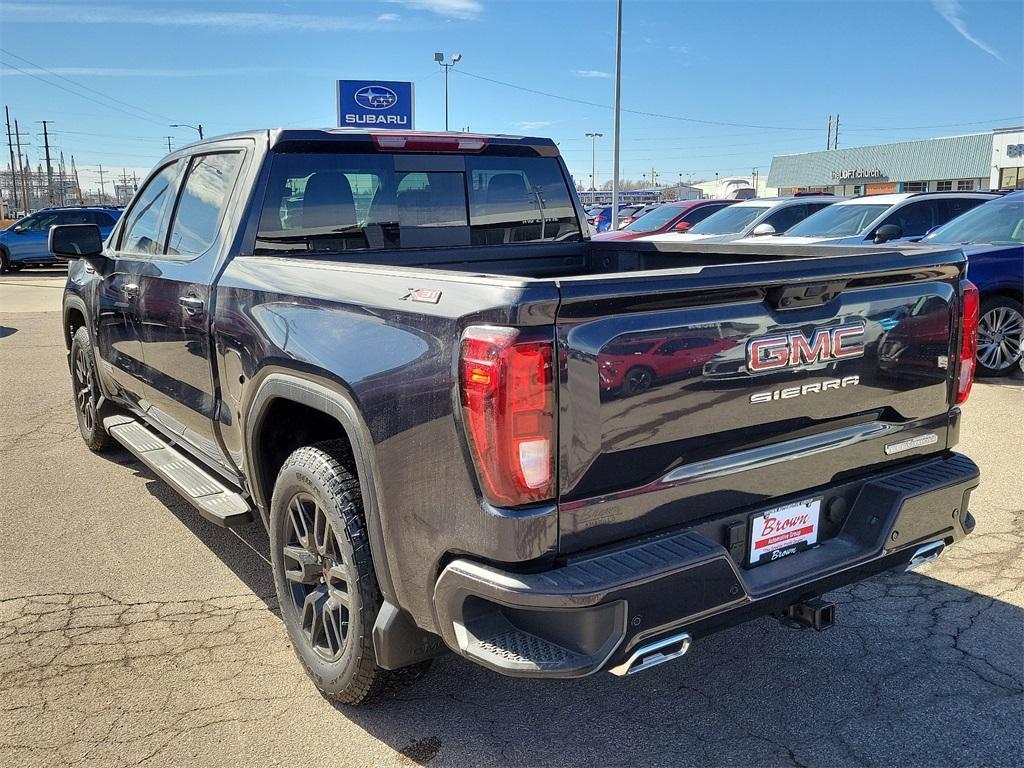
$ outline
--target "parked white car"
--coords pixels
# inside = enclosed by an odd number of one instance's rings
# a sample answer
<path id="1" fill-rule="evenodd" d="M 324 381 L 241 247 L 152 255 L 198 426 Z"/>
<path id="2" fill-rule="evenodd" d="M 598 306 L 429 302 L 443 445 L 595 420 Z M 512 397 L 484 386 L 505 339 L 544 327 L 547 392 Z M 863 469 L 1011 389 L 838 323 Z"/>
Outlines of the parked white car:
<path id="1" fill-rule="evenodd" d="M 902 238 L 919 237 L 973 208 L 999 196 L 993 193 L 975 192 L 936 192 L 932 193 L 903 193 L 871 195 L 844 200 L 797 223 L 783 235 L 772 237 L 766 242 L 789 245 L 812 244 L 862 245 L 872 243 L 878 244 Z"/>
<path id="2" fill-rule="evenodd" d="M 640 240 L 655 242 L 724 242 L 751 236 L 761 241 L 766 236 L 786 231 L 794 225 L 822 209 L 846 198 L 837 196 L 816 194 L 802 196 L 749 199 L 726 207 L 703 220 L 684 233 L 665 233 L 644 238 Z"/>

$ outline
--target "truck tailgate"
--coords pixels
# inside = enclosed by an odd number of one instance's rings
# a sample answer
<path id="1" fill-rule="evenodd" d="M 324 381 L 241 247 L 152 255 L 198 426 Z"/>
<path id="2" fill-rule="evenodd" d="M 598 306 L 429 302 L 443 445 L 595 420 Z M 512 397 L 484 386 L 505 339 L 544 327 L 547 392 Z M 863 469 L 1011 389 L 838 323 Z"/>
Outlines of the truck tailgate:
<path id="1" fill-rule="evenodd" d="M 964 269 L 962 253 L 946 251 L 913 254 L 848 252 L 838 247 L 834 256 L 774 259 L 664 271 L 562 280 L 556 332 L 559 348 L 559 526 L 562 551 L 571 551 L 697 520 L 843 480 L 910 458 L 947 449 L 952 429 L 959 283 Z"/>

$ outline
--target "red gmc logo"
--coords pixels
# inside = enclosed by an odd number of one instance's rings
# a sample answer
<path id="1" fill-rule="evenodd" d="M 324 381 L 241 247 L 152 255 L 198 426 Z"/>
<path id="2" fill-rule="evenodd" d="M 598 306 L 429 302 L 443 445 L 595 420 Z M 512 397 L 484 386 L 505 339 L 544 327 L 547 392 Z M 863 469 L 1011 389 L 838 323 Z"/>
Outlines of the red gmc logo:
<path id="1" fill-rule="evenodd" d="M 747 343 L 747 364 L 749 372 L 757 373 L 796 368 L 836 360 L 861 357 L 864 353 L 864 341 L 865 325 L 861 323 L 852 323 L 832 327 L 817 329 L 808 337 L 799 331 L 753 339 Z"/>

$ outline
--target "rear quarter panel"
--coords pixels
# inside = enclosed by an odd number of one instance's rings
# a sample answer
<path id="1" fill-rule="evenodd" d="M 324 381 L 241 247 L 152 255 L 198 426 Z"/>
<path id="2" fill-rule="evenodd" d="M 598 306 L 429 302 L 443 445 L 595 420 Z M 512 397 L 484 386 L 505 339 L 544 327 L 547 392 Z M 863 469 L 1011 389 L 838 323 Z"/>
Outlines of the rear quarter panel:
<path id="1" fill-rule="evenodd" d="M 557 530 L 554 507 L 512 514 L 491 508 L 478 497 L 474 472 L 458 424 L 455 358 L 463 328 L 471 324 L 526 325 L 552 323 L 557 295 L 554 286 L 430 271 L 258 256 L 232 259 L 217 286 L 215 338 L 224 407 L 221 429 L 227 449 L 238 465 L 246 465 L 245 430 L 248 410 L 261 383 L 269 374 L 284 371 L 327 384 L 356 407 L 372 444 L 363 446 L 375 466 L 377 503 L 390 572 L 399 602 L 423 626 L 432 626 L 431 590 L 442 560 L 449 552 L 464 552 L 511 561 L 531 559 L 555 551 Z M 441 291 L 438 304 L 411 301 L 410 292 L 421 288 Z M 513 526 L 502 523 L 533 515 L 537 524 Z"/>

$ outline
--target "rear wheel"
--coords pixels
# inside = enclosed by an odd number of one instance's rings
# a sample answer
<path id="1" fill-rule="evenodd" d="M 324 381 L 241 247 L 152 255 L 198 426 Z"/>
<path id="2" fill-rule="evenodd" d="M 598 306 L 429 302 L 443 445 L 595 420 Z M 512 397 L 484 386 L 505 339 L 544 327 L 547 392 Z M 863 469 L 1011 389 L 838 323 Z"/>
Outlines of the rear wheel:
<path id="1" fill-rule="evenodd" d="M 984 299 L 981 306 L 978 330 L 978 351 L 977 356 L 978 374 L 982 376 L 1002 376 L 1010 374 L 1021 358 L 1021 342 L 1024 329 L 1024 308 L 1021 303 L 1011 298 L 1002 296 L 995 296 Z"/>
<path id="2" fill-rule="evenodd" d="M 272 498 L 270 516 L 272 564 L 276 591 L 291 643 L 306 671 L 321 692 L 328 697 L 347 704 L 365 704 L 396 684 L 414 681 L 426 670 L 429 662 L 393 672 L 377 666 L 372 639 L 372 627 L 383 600 L 375 577 L 365 524 L 358 481 L 339 461 L 347 449 L 341 442 L 327 442 L 298 449 L 287 458 L 278 475 Z"/>
<path id="3" fill-rule="evenodd" d="M 88 330 L 84 326 L 78 328 L 73 336 L 71 350 L 71 370 L 75 409 L 81 434 L 87 446 L 93 451 L 100 452 L 110 449 L 115 442 L 105 430 L 100 422 L 98 410 L 99 396 L 99 389 L 95 366 L 95 360 Z"/>
<path id="4" fill-rule="evenodd" d="M 654 379 L 654 374 L 652 370 L 644 366 L 636 366 L 628 370 L 621 386 L 622 393 L 625 395 L 633 395 L 641 393 L 647 390 L 652 386 Z"/>

